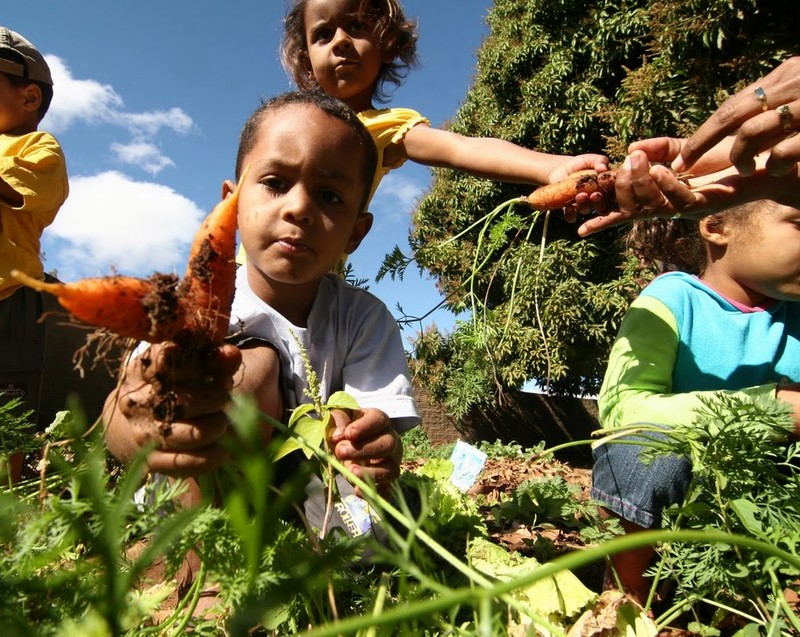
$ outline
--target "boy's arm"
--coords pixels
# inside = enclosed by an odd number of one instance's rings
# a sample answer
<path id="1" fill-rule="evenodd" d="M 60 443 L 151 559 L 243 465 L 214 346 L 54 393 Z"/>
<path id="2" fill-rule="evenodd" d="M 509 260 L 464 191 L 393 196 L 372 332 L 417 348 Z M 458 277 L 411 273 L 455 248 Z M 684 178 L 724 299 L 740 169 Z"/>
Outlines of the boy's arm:
<path id="1" fill-rule="evenodd" d="M 579 170 L 592 169 L 602 172 L 608 169 L 608 161 L 605 156 L 597 154 L 586 154 L 573 157 L 538 152 L 501 139 L 485 137 L 470 137 L 431 127 L 425 124 L 419 124 L 409 130 L 400 144 L 407 158 L 425 165 L 450 168 L 463 171 L 476 176 L 497 181 L 541 185 L 558 181 Z"/>
<path id="2" fill-rule="evenodd" d="M 43 131 L 36 131 L 17 140 L 15 146 L 7 150 L 8 154 L 0 157 L 0 198 L 14 208 L 25 207 L 28 212 L 55 211 L 62 205 L 68 195 L 68 180 L 64 155 L 61 146 L 53 136 Z"/>

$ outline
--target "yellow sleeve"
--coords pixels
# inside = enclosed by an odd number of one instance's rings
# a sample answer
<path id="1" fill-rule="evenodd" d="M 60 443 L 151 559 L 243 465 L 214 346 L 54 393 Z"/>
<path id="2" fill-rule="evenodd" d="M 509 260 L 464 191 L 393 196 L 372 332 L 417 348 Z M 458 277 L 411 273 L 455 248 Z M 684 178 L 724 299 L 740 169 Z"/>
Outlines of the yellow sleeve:
<path id="1" fill-rule="evenodd" d="M 0 177 L 24 198 L 24 203 L 19 209 L 31 213 L 43 213 L 49 217 L 48 224 L 65 200 L 68 193 L 68 183 L 65 160 L 62 148 L 55 138 L 48 133 L 41 131 L 20 136 L 4 136 L 0 144 Z"/>
<path id="2" fill-rule="evenodd" d="M 378 152 L 378 165 L 369 197 L 370 201 L 383 177 L 392 170 L 401 166 L 406 162 L 404 158 L 388 166 L 384 165 L 385 150 L 389 146 L 402 141 L 408 130 L 419 124 L 429 124 L 429 120 L 414 110 L 402 108 L 384 109 L 363 111 L 357 115 L 370 133 L 376 144 Z"/>
<path id="3" fill-rule="evenodd" d="M 403 108 L 392 108 L 390 109 L 370 110 L 359 113 L 359 117 L 373 137 L 381 155 L 387 146 L 397 143 L 403 139 L 408 130 L 421 123 L 430 124 L 429 120 L 414 110 Z M 395 168 L 402 164 L 401 162 L 388 168 Z"/>

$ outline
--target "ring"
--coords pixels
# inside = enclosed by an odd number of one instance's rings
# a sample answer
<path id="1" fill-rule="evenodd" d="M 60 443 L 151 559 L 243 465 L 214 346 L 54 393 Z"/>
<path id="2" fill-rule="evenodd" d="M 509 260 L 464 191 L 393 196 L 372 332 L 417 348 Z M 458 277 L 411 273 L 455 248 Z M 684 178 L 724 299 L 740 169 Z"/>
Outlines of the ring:
<path id="1" fill-rule="evenodd" d="M 780 122 L 784 132 L 790 132 L 793 122 L 793 115 L 790 109 L 789 105 L 785 104 L 776 109 L 776 111 L 779 116 Z"/>
<path id="2" fill-rule="evenodd" d="M 758 99 L 761 104 L 761 108 L 762 112 L 768 111 L 767 98 L 766 93 L 763 88 L 759 87 L 755 87 L 754 91 L 756 99 Z"/>

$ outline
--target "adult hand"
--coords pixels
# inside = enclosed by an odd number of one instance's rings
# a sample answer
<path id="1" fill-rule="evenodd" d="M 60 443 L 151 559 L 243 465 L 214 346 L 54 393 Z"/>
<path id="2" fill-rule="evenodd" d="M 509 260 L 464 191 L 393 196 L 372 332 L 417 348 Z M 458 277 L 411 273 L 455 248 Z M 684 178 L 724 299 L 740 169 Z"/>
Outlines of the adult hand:
<path id="1" fill-rule="evenodd" d="M 617 209 L 587 220 L 578 229 L 579 236 L 585 237 L 592 233 L 624 223 L 641 219 L 672 216 L 696 203 L 696 197 L 685 183 L 666 166 L 660 165 L 651 166 L 650 161 L 669 162 L 677 155 L 680 149 L 681 140 L 669 138 L 657 138 L 642 142 L 630 153 L 616 173 L 615 186 Z"/>
<path id="2" fill-rule="evenodd" d="M 680 153 L 685 141 L 673 138 L 655 138 L 634 143 L 629 148 L 630 154 L 617 172 L 615 190 L 618 209 L 587 220 L 578 230 L 579 235 L 584 237 L 601 230 L 627 222 L 656 217 L 669 217 L 679 214 L 692 217 L 699 217 L 726 209 L 745 202 L 761 199 L 771 199 L 783 204 L 797 207 L 800 203 L 800 170 L 796 169 L 783 176 L 774 177 L 766 173 L 765 167 L 766 155 L 756 156 L 757 172 L 751 176 L 743 176 L 727 163 L 728 142 L 723 142 L 706 154 L 696 165 L 699 177 L 685 178 L 663 165 L 651 165 L 650 161 L 669 163 Z"/>
<path id="3" fill-rule="evenodd" d="M 342 410 L 333 410 L 331 413 L 335 426 L 330 442 L 333 448 L 335 456 L 351 471 L 360 478 L 369 481 L 373 481 L 382 492 L 386 492 L 393 482 L 400 474 L 400 465 L 402 458 L 402 443 L 389 418 L 383 411 L 373 408 L 367 408 L 355 411 L 352 415 Z M 363 494 L 357 486 L 355 492 L 360 498 Z"/>
<path id="4" fill-rule="evenodd" d="M 155 445 L 154 449 L 148 453 L 147 464 L 150 471 L 176 477 L 197 476 L 217 469 L 227 458 L 227 453 L 220 441 L 228 429 L 229 422 L 223 410 L 229 399 L 235 375 L 241 364 L 241 352 L 233 345 L 224 345 L 214 351 L 203 361 L 186 359 L 180 347 L 172 343 L 153 345 L 128 364 L 122 384 L 107 400 L 103 415 L 106 425 L 106 443 L 112 453 L 123 462 L 129 462 L 141 449 Z"/>
<path id="5" fill-rule="evenodd" d="M 769 175 L 786 175 L 800 159 L 800 137 L 795 135 L 800 128 L 800 56 L 788 59 L 763 78 L 745 88 L 724 102 L 717 110 L 686 142 L 673 166 L 676 170 L 683 171 L 690 169 L 699 158 L 726 136 L 735 133 L 735 138 L 729 154 L 730 163 L 743 175 L 751 175 L 755 170 L 754 156 L 765 150 L 770 150 L 766 168 Z"/>

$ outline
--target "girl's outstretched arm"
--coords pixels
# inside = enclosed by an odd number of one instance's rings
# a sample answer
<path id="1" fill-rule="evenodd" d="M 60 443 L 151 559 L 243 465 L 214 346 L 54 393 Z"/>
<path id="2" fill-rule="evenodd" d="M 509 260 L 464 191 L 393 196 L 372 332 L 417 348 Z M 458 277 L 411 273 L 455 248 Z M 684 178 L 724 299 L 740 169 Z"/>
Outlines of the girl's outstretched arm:
<path id="1" fill-rule="evenodd" d="M 403 141 L 397 145 L 398 159 L 408 159 L 425 165 L 450 168 L 463 171 L 476 176 L 497 181 L 541 185 L 558 181 L 579 170 L 592 169 L 602 172 L 608 169 L 608 161 L 605 156 L 597 154 L 586 154 L 577 156 L 557 155 L 535 151 L 501 139 L 485 137 L 470 137 L 420 124 L 407 132 Z"/>

